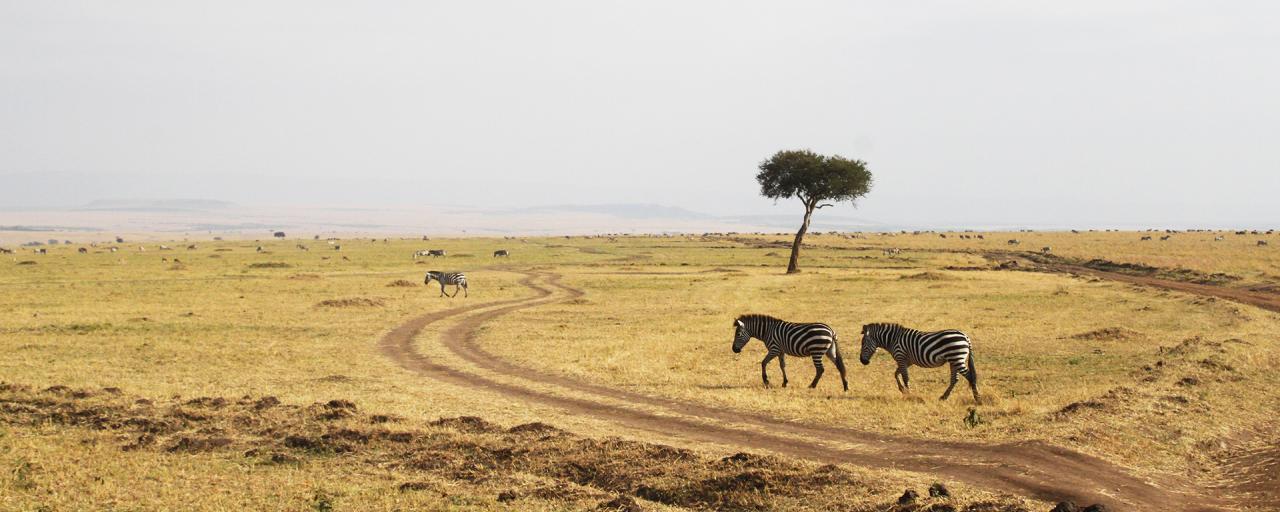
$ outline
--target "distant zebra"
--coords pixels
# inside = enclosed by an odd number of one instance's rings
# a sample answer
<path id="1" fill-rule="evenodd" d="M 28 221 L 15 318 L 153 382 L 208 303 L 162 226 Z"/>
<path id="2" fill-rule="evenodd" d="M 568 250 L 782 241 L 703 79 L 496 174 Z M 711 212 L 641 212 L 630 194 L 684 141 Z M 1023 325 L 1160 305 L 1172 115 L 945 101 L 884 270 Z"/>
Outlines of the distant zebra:
<path id="1" fill-rule="evenodd" d="M 441 289 L 441 296 L 455 297 L 459 290 L 464 291 L 464 297 L 468 297 L 469 293 L 467 289 L 467 278 L 462 272 L 450 272 L 428 271 L 425 276 L 424 285 L 429 285 L 433 279 L 439 281 Z M 445 292 L 446 285 L 455 285 L 455 290 L 452 295 L 447 295 Z"/>
<path id="2" fill-rule="evenodd" d="M 1011 239 L 1007 241 L 1008 246 L 1009 245 L 1018 245 L 1022 242 L 1016 239 Z"/>
<path id="3" fill-rule="evenodd" d="M 884 256 L 889 257 L 896 257 L 901 253 L 901 249 L 897 248 L 888 248 L 883 250 Z"/>
<path id="4" fill-rule="evenodd" d="M 1052 250 L 1050 246 L 1043 246 L 1040 252 L 1043 254 L 1050 254 Z"/>
<path id="5" fill-rule="evenodd" d="M 1171 235 L 1160 236 L 1160 241 L 1168 241 L 1171 237 Z"/>
<path id="6" fill-rule="evenodd" d="M 767 367 L 770 361 L 776 357 L 783 376 L 783 387 L 787 387 L 788 381 L 785 369 L 785 355 L 811 357 L 817 372 L 809 387 L 815 388 L 824 372 L 822 360 L 824 355 L 835 364 L 840 374 L 844 391 L 848 390 L 845 365 L 839 351 L 835 331 L 827 325 L 820 323 L 792 323 L 764 315 L 741 315 L 734 321 L 735 333 L 732 347 L 733 353 L 740 353 L 745 345 L 753 338 L 761 339 L 768 351 L 761 363 L 762 378 L 765 386 L 769 385 Z"/>
<path id="7" fill-rule="evenodd" d="M 87 248 L 82 247 L 78 249 L 78 253 L 81 254 L 86 254 L 89 252 Z"/>
<path id="8" fill-rule="evenodd" d="M 1214 239 L 1214 241 L 1223 241 L 1225 238 L 1222 236 L 1216 236 Z"/>
<path id="9" fill-rule="evenodd" d="M 498 250 L 493 253 L 493 257 L 509 257 L 509 252 L 506 250 Z"/>
<path id="10" fill-rule="evenodd" d="M 1258 240 L 1257 242 L 1257 246 L 1267 246 L 1268 244 L 1268 242 L 1264 240 Z"/>
<path id="11" fill-rule="evenodd" d="M 1152 237 L 1150 236 L 1142 236 L 1140 239 L 1140 241 L 1148 241 L 1152 240 Z"/>
<path id="12" fill-rule="evenodd" d="M 947 330 L 932 332 L 919 331 L 896 324 L 875 323 L 864 326 L 860 361 L 866 366 L 877 349 L 883 348 L 892 355 L 897 365 L 895 380 L 901 392 L 910 394 L 908 367 L 914 365 L 926 368 L 934 368 L 947 363 L 951 366 L 950 384 L 939 400 L 946 400 L 957 382 L 959 375 L 963 375 L 968 382 L 976 402 L 980 402 L 977 386 L 977 378 L 969 337 L 957 330 Z"/>

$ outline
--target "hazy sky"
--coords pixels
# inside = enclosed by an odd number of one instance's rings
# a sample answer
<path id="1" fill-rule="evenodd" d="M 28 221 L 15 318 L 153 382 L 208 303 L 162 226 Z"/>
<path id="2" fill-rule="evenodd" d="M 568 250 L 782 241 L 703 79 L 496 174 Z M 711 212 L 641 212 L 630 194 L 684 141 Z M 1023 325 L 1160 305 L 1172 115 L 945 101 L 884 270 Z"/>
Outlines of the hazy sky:
<path id="1" fill-rule="evenodd" d="M 250 203 L 507 205 L 657 203 L 719 214 L 793 212 L 800 206 L 761 199 L 753 177 L 759 161 L 781 148 L 805 148 L 867 160 L 876 178 L 875 188 L 856 210 L 844 206 L 834 213 L 890 222 L 1156 223 L 1280 221 L 1280 3 L 1235 1 L 915 2 L 582 1 L 440 2 L 72 2 L 0 0 L 0 207 L 66 206 L 101 198 L 197 197 Z"/>

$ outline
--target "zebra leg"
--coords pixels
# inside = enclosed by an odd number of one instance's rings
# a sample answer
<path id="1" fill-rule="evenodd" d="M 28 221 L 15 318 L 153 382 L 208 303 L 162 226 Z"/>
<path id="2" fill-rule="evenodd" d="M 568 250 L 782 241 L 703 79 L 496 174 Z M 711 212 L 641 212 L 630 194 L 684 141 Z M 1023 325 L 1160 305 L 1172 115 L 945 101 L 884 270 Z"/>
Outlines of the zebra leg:
<path id="1" fill-rule="evenodd" d="M 767 374 L 767 366 L 771 360 L 778 355 L 770 351 L 761 362 L 762 373 L 762 377 L 763 383 L 765 387 L 769 387 L 770 383 Z"/>
<path id="2" fill-rule="evenodd" d="M 455 283 L 455 291 L 450 296 L 451 298 L 456 297 L 456 294 L 460 291 L 460 287 L 459 285 Z"/>
<path id="3" fill-rule="evenodd" d="M 958 380 L 959 372 L 958 366 L 952 364 L 950 375 L 950 381 L 949 385 L 945 391 L 939 399 L 940 400 L 947 400 Z"/>
<path id="4" fill-rule="evenodd" d="M 974 366 L 972 353 L 969 354 L 968 366 L 964 375 L 970 386 L 976 404 L 981 404 L 981 402 L 977 388 L 977 379 L 976 370 Z"/>
<path id="5" fill-rule="evenodd" d="M 785 361 L 785 355 L 779 352 L 778 357 L 778 361 L 781 371 L 783 379 L 782 383 L 782 387 L 787 387 L 789 381 L 787 377 Z"/>
<path id="6" fill-rule="evenodd" d="M 469 291 L 467 287 L 463 285 L 464 297 L 465 298 L 469 297 Z"/>
<path id="7" fill-rule="evenodd" d="M 894 375 L 895 383 L 901 393 L 907 393 L 900 379 L 902 372 L 902 368 L 900 367 L 895 370 Z"/>
<path id="8" fill-rule="evenodd" d="M 445 297 L 447 296 L 444 282 L 440 280 L 440 297 Z"/>
<path id="9" fill-rule="evenodd" d="M 816 387 L 824 372 L 824 368 L 822 362 L 822 355 L 819 354 L 812 357 L 813 362 L 815 366 L 816 373 L 814 378 L 808 388 L 816 388 Z"/>
<path id="10" fill-rule="evenodd" d="M 833 355 L 830 352 L 826 355 L 832 360 L 840 374 L 844 391 L 848 391 L 848 385 L 846 375 L 846 368 L 844 364 L 842 356 L 838 352 Z"/>

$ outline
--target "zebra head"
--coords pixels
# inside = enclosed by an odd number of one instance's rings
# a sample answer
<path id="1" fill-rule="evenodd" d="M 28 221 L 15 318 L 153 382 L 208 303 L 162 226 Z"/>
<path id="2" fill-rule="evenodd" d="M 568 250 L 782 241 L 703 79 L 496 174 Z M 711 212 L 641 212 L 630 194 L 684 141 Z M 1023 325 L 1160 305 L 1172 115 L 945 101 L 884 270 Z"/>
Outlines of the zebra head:
<path id="1" fill-rule="evenodd" d="M 862 333 L 862 347 L 860 355 L 860 360 L 863 365 L 869 365 L 871 358 L 879 347 L 880 330 L 880 324 L 869 324 L 863 326 Z"/>
<path id="2" fill-rule="evenodd" d="M 430 284 L 433 278 L 438 279 L 439 272 L 435 271 L 430 271 L 426 273 L 424 285 Z"/>
<path id="3" fill-rule="evenodd" d="M 740 353 L 745 345 L 752 338 L 744 323 L 741 319 L 737 319 L 734 324 L 735 328 L 735 333 L 732 347 L 733 353 Z"/>

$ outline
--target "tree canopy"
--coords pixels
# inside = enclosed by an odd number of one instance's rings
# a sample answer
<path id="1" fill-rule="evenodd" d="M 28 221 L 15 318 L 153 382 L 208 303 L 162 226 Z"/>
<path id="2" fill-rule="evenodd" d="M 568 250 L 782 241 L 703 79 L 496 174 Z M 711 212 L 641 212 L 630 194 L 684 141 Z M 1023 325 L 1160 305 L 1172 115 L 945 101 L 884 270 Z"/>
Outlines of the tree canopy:
<path id="1" fill-rule="evenodd" d="M 777 153 L 760 164 L 757 179 L 761 186 L 761 193 L 766 197 L 777 199 L 797 197 L 804 203 L 807 209 L 818 207 L 821 201 L 854 201 L 868 193 L 872 184 L 872 176 L 864 161 L 845 158 L 839 155 L 825 156 L 806 150 L 784 150 Z"/>

